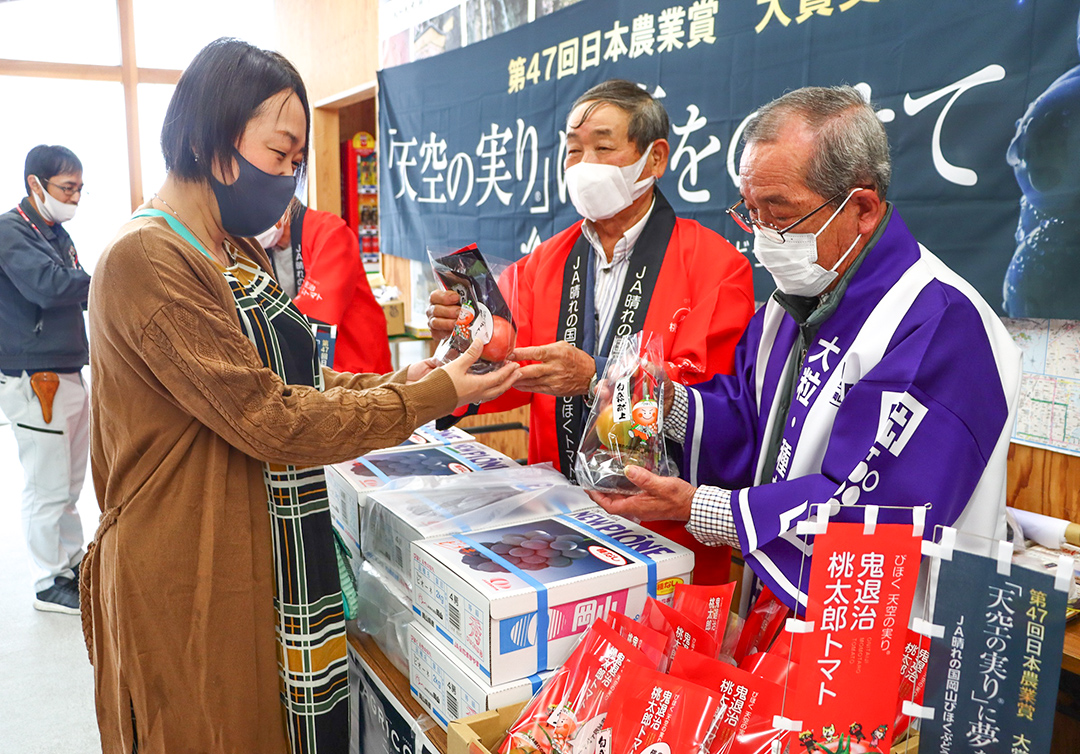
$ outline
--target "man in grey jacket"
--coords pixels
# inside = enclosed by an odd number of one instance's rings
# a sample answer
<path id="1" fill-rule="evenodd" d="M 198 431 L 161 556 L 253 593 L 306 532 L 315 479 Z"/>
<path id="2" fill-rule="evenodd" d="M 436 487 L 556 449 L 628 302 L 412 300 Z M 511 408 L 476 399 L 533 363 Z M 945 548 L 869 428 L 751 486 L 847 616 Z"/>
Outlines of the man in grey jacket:
<path id="1" fill-rule="evenodd" d="M 76 506 L 84 480 L 88 454 L 89 434 L 87 393 L 80 371 L 88 362 L 88 346 L 83 315 L 91 277 L 80 266 L 72 240 L 61 225 L 73 217 L 82 193 L 82 164 L 74 153 L 65 147 L 40 145 L 30 151 L 25 161 L 24 180 L 27 196 L 13 209 L 0 215 L 0 405 L 15 433 L 25 477 L 21 518 L 34 570 L 35 609 L 78 615 L 78 568 L 84 553 L 82 525 Z"/>

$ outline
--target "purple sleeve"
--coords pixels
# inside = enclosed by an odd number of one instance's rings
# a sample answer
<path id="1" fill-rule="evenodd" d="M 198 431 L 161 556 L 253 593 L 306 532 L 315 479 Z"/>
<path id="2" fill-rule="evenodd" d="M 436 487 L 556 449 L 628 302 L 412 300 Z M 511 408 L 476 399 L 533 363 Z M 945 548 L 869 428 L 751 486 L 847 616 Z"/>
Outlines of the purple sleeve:
<path id="1" fill-rule="evenodd" d="M 911 522 L 909 511 L 884 506 L 912 507 L 932 503 L 927 513 L 925 535 L 932 538 L 935 525 L 952 525 L 968 505 L 1007 420 L 1008 410 L 998 367 L 979 315 L 969 301 L 947 286 L 931 285 L 919 295 L 896 332 L 881 361 L 850 389 L 836 414 L 819 473 L 734 491 L 732 505 L 743 554 L 770 588 L 790 605 L 808 586 L 809 567 L 799 568 L 812 538 L 794 536 L 795 524 L 816 512 L 815 503 L 841 503 L 837 521 L 861 520 L 861 511 L 844 507 L 856 504 L 882 506 L 879 522 Z"/>

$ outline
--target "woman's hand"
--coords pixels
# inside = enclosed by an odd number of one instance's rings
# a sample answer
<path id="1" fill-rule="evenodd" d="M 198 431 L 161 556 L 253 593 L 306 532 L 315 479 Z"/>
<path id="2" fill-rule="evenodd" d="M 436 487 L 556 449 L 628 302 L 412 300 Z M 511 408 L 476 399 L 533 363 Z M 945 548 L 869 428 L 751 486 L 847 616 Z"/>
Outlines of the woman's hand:
<path id="1" fill-rule="evenodd" d="M 515 383 L 519 376 L 519 365 L 514 362 L 508 362 L 496 371 L 485 374 L 471 374 L 467 371 L 479 358 L 484 345 L 479 339 L 474 339 L 469 348 L 457 358 L 441 368 L 451 377 L 457 394 L 458 407 L 470 404 L 491 400 L 501 395 Z"/>
<path id="2" fill-rule="evenodd" d="M 413 363 L 409 366 L 406 373 L 406 384 L 410 384 L 418 381 L 440 366 L 439 361 L 433 357 Z"/>

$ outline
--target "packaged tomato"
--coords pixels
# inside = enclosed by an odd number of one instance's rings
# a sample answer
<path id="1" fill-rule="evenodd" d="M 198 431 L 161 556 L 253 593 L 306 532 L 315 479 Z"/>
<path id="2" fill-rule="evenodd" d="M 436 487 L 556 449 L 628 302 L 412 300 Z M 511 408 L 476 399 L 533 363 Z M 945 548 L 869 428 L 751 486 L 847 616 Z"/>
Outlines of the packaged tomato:
<path id="1" fill-rule="evenodd" d="M 655 630 L 633 620 L 623 614 L 612 611 L 608 614 L 608 623 L 634 646 L 641 650 L 658 669 L 666 666 L 666 659 L 673 651 L 672 644 L 674 640 L 669 634 Z"/>
<path id="2" fill-rule="evenodd" d="M 931 640 L 909 629 L 901 667 L 901 680 L 898 697 L 894 741 L 909 727 L 911 718 L 903 714 L 902 708 L 904 700 L 910 700 L 919 705 L 922 704 L 926 680 L 926 672 Z"/>
<path id="3" fill-rule="evenodd" d="M 660 476 L 675 476 L 678 472 L 669 457 L 663 432 L 664 378 L 663 344 L 660 336 L 639 332 L 615 339 L 601 379 L 598 383 L 588 420 L 576 455 L 575 474 L 584 489 L 635 495 L 641 491 L 625 477 L 625 468 L 630 465 L 640 466 Z"/>
<path id="4" fill-rule="evenodd" d="M 429 256 L 437 281 L 444 289 L 455 291 L 459 297 L 460 309 L 457 322 L 450 336 L 442 341 L 436 350 L 435 357 L 444 363 L 451 361 L 467 349 L 474 339 L 480 339 L 485 345 L 480 357 L 469 370 L 474 373 L 486 373 L 501 367 L 513 349 L 516 341 L 516 327 L 511 311 L 516 298 L 516 267 L 504 265 L 502 270 L 498 270 L 485 259 L 474 243 L 447 255 L 437 256 L 429 252 Z"/>
<path id="5" fill-rule="evenodd" d="M 735 581 L 721 585 L 700 586 L 682 583 L 674 585 L 673 602 L 672 607 L 703 628 L 715 641 L 718 647 L 722 645 L 735 586 Z"/>
<path id="6" fill-rule="evenodd" d="M 740 665 L 745 657 L 754 653 L 767 651 L 782 628 L 791 611 L 766 587 L 762 584 L 762 590 L 750 611 L 743 626 L 734 655 L 735 662 Z"/>
<path id="7" fill-rule="evenodd" d="M 724 710 L 719 695 L 695 683 L 630 664 L 625 670 L 622 682 L 611 698 L 611 708 L 618 711 L 611 715 L 612 752 L 620 754 L 674 754 L 707 752 L 715 754 L 715 737 Z"/>
<path id="8" fill-rule="evenodd" d="M 656 599 L 648 597 L 641 622 L 654 630 L 667 633 L 674 638 L 666 661 L 670 663 L 676 647 L 685 647 L 714 659 L 717 655 L 719 646 L 704 628 L 694 623 L 686 616 Z"/>
<path id="9" fill-rule="evenodd" d="M 715 660 L 680 647 L 675 653 L 669 671 L 670 675 L 702 685 L 718 695 L 722 712 L 711 754 L 770 754 L 773 741 L 786 739 L 786 732 L 772 728 L 773 717 L 782 713 L 783 689 L 776 684 L 720 661 Z"/>
<path id="10" fill-rule="evenodd" d="M 499 754 L 548 754 L 593 753 L 607 725 L 606 721 L 610 698 L 622 683 L 627 669 L 636 665 L 654 669 L 648 658 L 602 619 L 598 619 L 588 630 L 570 657 L 543 685 L 540 690 L 526 706 L 498 749 Z"/>

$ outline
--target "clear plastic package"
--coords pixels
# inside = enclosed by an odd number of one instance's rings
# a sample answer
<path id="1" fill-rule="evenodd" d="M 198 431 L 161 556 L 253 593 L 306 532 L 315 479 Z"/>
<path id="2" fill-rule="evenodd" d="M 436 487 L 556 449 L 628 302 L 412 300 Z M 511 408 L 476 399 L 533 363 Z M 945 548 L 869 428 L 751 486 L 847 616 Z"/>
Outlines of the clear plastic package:
<path id="1" fill-rule="evenodd" d="M 517 329 L 512 312 L 516 299 L 516 268 L 511 265 L 487 261 L 476 245 L 472 244 L 449 254 L 437 255 L 429 249 L 428 254 L 436 279 L 443 288 L 458 293 L 461 307 L 457 322 L 450 336 L 441 341 L 434 355 L 443 364 L 453 360 L 467 349 L 474 339 L 479 339 L 485 344 L 480 357 L 469 371 L 475 373 L 485 373 L 496 370 L 504 364 L 515 346 Z"/>
<path id="2" fill-rule="evenodd" d="M 674 476 L 676 471 L 669 458 L 663 433 L 664 375 L 662 342 L 659 337 L 638 332 L 615 340 L 595 396 L 578 452 L 574 471 L 582 488 L 620 494 L 635 494 L 641 491 L 625 477 L 625 467 L 635 464 L 661 476 Z"/>

